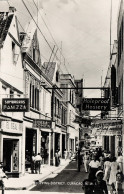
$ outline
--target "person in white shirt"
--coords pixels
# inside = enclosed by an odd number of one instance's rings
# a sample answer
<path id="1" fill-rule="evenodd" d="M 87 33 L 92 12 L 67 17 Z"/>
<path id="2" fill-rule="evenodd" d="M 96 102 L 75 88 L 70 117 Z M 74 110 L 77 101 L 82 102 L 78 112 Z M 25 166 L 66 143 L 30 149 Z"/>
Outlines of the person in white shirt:
<path id="1" fill-rule="evenodd" d="M 42 156 L 41 158 L 40 153 L 38 153 L 35 157 L 34 161 L 35 159 L 35 172 L 40 174 L 41 164 L 42 160 Z"/>
<path id="2" fill-rule="evenodd" d="M 118 155 L 117 162 L 119 166 L 119 169 L 122 173 L 123 171 L 123 157 L 121 153 L 118 153 Z"/>
<path id="3" fill-rule="evenodd" d="M 89 165 L 89 171 L 90 169 L 89 176 L 89 180 L 95 180 L 96 179 L 96 175 L 95 177 L 97 171 L 98 171 L 100 166 L 100 162 L 98 160 L 97 161 L 95 156 L 94 155 L 93 158 L 90 162 Z"/>

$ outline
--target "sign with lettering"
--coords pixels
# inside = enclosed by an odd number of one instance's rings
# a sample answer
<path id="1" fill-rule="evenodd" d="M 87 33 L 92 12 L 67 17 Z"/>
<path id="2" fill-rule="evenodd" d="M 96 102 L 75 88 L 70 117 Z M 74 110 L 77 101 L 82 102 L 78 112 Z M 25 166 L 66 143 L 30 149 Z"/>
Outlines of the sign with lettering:
<path id="1" fill-rule="evenodd" d="M 29 112 L 29 107 L 30 109 L 29 103 L 29 99 L 27 98 L 11 98 L 13 99 L 9 98 L 5 98 L 3 99 L 2 100 L 2 111 L 5 112 Z"/>
<path id="2" fill-rule="evenodd" d="M 10 121 L 2 121 L 1 123 L 1 127 L 2 131 L 13 133 L 22 133 L 23 129 L 23 124 L 18 122 Z"/>
<path id="3" fill-rule="evenodd" d="M 42 129 L 43 128 L 51 129 L 52 125 L 52 124 L 51 120 L 35 119 L 33 123 L 33 127 L 40 128 Z"/>
<path id="4" fill-rule="evenodd" d="M 110 99 L 108 98 L 83 98 L 82 103 L 82 109 L 85 110 L 102 111 L 106 111 L 110 110 Z"/>

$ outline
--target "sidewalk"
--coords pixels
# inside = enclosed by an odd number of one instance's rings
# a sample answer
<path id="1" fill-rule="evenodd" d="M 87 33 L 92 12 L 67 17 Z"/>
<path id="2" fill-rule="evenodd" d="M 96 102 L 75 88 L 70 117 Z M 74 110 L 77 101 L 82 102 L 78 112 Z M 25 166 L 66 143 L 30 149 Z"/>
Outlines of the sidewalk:
<path id="1" fill-rule="evenodd" d="M 5 189 L 8 190 L 26 190 L 34 186 L 39 182 L 43 181 L 48 175 L 53 174 L 58 174 L 60 172 L 69 164 L 70 160 L 68 158 L 66 161 L 63 159 L 61 159 L 61 161 L 60 166 L 56 167 L 54 166 L 42 165 L 41 168 L 41 174 L 37 174 L 25 173 L 25 175 L 19 178 L 13 178 L 5 179 L 4 181 L 5 185 Z"/>

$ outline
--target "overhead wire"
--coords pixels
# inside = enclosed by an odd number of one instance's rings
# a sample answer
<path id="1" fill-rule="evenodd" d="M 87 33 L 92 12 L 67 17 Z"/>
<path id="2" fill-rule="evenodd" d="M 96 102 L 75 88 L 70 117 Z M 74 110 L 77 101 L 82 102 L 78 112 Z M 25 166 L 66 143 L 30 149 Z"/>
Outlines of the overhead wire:
<path id="1" fill-rule="evenodd" d="M 42 20 L 43 20 L 44 23 L 52 38 L 55 44 L 63 57 L 65 60 L 65 58 L 62 53 L 60 49 L 53 36 L 45 21 L 41 15 L 39 9 L 36 4 L 34 0 L 32 0 L 34 4 L 37 9 L 37 11 L 38 11 L 40 15 Z M 66 70 L 69 74 L 69 72 L 67 68 L 66 66 Z M 65 63 L 64 64 L 65 66 Z"/>
<path id="2" fill-rule="evenodd" d="M 31 17 L 35 24 L 39 30 L 41 34 L 45 40 L 52 52 L 52 48 L 48 41 L 42 32 L 37 23 L 34 19 L 34 18 L 31 13 L 27 6 L 26 5 L 24 1 L 25 0 L 22 0 L 23 3 Z"/>

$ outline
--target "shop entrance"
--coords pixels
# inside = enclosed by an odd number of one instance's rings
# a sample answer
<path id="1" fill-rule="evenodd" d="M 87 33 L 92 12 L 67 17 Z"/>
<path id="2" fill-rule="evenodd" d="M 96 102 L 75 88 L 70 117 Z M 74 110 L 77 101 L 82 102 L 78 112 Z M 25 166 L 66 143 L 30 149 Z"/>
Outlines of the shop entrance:
<path id="1" fill-rule="evenodd" d="M 34 152 L 35 155 L 36 153 L 36 149 L 37 141 L 37 137 L 36 130 L 30 129 L 26 129 L 26 143 L 25 158 L 26 162 L 25 163 L 26 168 L 32 167 L 31 166 L 31 158 Z"/>
<path id="2" fill-rule="evenodd" d="M 41 155 L 43 159 L 43 163 L 46 164 L 50 163 L 49 162 L 49 133 L 47 132 L 42 132 L 41 148 Z"/>
<path id="3" fill-rule="evenodd" d="M 60 134 L 59 133 L 55 133 L 55 151 L 60 149 Z"/>
<path id="4" fill-rule="evenodd" d="M 7 139 L 3 139 L 3 160 L 4 170 L 7 172 L 18 172 L 19 170 L 19 140 Z"/>
<path id="5" fill-rule="evenodd" d="M 65 145 L 65 136 L 66 135 L 62 134 L 62 156 L 64 159 L 64 155 Z"/>

